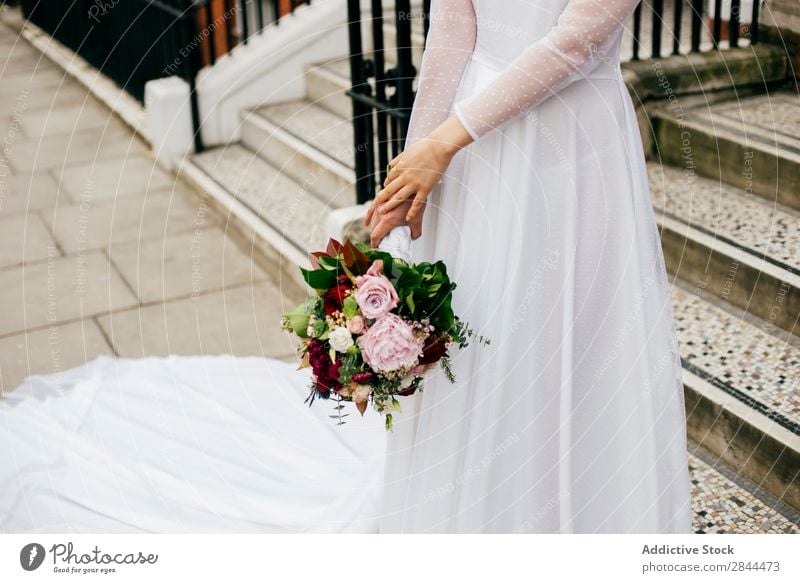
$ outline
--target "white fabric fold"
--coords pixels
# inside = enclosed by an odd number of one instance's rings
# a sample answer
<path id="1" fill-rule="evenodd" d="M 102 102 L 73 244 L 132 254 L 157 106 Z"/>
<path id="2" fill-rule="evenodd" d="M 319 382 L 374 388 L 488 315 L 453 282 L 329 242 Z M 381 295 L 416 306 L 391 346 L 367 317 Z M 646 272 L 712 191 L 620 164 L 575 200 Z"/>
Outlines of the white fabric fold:
<path id="1" fill-rule="evenodd" d="M 378 248 L 382 251 L 389 253 L 394 257 L 400 258 L 409 263 L 411 262 L 411 234 L 410 227 L 406 225 L 402 225 L 393 228 L 381 241 Z"/>

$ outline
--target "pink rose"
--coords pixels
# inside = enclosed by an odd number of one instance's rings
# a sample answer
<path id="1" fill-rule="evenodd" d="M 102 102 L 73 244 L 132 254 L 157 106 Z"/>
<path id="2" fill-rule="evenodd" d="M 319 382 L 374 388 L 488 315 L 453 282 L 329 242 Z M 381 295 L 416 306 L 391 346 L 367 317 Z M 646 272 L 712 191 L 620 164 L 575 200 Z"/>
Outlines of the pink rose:
<path id="1" fill-rule="evenodd" d="M 364 328 L 364 319 L 359 315 L 354 316 L 354 317 L 347 321 L 347 327 L 352 334 L 359 334 L 363 332 Z"/>
<path id="2" fill-rule="evenodd" d="M 379 259 L 373 262 L 366 274 L 357 278 L 355 296 L 356 301 L 364 316 L 373 319 L 381 317 L 397 306 L 399 299 L 396 291 L 392 284 L 381 272 L 383 265 L 383 261 Z"/>
<path id="3" fill-rule="evenodd" d="M 385 372 L 395 371 L 399 369 L 409 369 L 417 365 L 418 358 L 422 353 L 424 340 L 416 337 L 413 328 L 400 317 L 395 314 L 388 313 L 377 320 L 357 341 L 365 362 L 376 371 Z"/>

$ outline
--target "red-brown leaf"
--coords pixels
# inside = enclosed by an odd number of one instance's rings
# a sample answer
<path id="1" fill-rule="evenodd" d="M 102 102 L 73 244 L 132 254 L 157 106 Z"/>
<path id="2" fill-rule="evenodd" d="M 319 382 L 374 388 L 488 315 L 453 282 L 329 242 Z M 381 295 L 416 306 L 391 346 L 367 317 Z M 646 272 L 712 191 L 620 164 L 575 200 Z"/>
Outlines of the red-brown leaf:
<path id="1" fill-rule="evenodd" d="M 328 256 L 328 254 L 322 251 L 317 251 L 309 254 L 310 256 L 310 261 L 314 269 L 319 269 L 319 263 L 318 258 Z"/>
<path id="2" fill-rule="evenodd" d="M 341 243 L 335 239 L 331 238 L 328 243 L 326 251 L 331 256 L 335 256 L 341 253 L 343 247 Z"/>

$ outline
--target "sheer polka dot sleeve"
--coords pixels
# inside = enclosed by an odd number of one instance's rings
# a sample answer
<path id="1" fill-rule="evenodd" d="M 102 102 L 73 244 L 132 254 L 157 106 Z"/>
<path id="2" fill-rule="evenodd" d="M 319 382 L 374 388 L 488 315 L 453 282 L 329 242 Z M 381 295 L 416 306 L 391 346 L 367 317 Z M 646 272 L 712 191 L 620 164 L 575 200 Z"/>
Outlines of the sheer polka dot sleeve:
<path id="1" fill-rule="evenodd" d="M 454 107 L 457 116 L 473 138 L 477 139 L 493 128 L 531 108 L 574 81 L 582 78 L 609 55 L 609 43 L 615 39 L 640 0 L 570 0 L 559 17 L 556 26 L 544 37 L 526 49 L 486 87 L 467 98 L 457 102 Z"/>
<path id="2" fill-rule="evenodd" d="M 432 0 L 430 11 L 430 26 L 420 69 L 417 91 L 406 140 L 406 147 L 426 136 L 447 119 L 462 75 L 474 48 L 476 36 L 476 19 L 472 0 Z"/>

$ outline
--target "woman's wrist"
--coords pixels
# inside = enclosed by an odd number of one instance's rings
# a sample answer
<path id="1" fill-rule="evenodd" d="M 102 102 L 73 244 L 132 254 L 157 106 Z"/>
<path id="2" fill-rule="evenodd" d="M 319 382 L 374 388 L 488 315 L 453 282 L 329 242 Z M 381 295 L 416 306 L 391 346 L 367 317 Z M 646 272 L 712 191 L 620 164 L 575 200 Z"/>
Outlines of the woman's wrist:
<path id="1" fill-rule="evenodd" d="M 435 143 L 442 153 L 450 157 L 454 156 L 457 152 L 474 141 L 472 137 L 455 114 L 438 126 L 428 137 Z"/>

